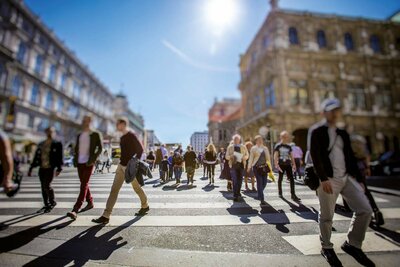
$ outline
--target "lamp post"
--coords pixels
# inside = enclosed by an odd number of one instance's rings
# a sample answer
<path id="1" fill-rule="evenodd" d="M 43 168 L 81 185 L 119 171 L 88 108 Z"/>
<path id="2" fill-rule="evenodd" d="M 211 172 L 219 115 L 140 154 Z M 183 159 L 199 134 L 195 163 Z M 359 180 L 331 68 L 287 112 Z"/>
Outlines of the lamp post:
<path id="1" fill-rule="evenodd" d="M 271 166 L 273 170 L 274 168 L 273 151 L 273 136 L 271 132 L 271 128 L 270 124 L 268 124 L 265 126 L 260 127 L 259 132 L 260 135 L 265 139 L 268 144 L 269 141 L 270 146 L 271 162 Z"/>

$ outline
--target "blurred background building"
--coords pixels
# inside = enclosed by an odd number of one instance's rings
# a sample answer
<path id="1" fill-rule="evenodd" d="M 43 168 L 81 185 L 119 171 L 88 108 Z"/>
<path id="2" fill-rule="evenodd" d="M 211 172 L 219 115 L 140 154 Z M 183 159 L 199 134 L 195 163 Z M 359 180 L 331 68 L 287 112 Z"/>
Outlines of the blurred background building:
<path id="1" fill-rule="evenodd" d="M 306 136 L 309 127 L 320 119 L 320 102 L 327 97 L 337 97 L 343 102 L 343 123 L 350 129 L 366 138 L 370 151 L 376 154 L 386 151 L 399 149 L 400 126 L 400 24 L 396 21 L 397 14 L 385 21 L 280 9 L 277 0 L 271 0 L 271 11 L 247 50 L 241 57 L 240 63 L 241 79 L 239 86 L 242 98 L 243 116 L 238 129 L 245 138 L 250 138 L 257 134 L 261 126 L 268 125 L 274 134 L 285 129 L 293 134 L 295 142 L 304 150 L 306 146 Z M 217 137 L 217 133 L 210 129 L 210 134 Z"/>
<path id="2" fill-rule="evenodd" d="M 190 140 L 190 144 L 193 148 L 193 152 L 194 151 L 197 153 L 203 153 L 204 151 L 206 146 L 210 143 L 208 131 L 205 131 L 201 132 L 194 132 L 191 137 Z"/>
<path id="3" fill-rule="evenodd" d="M 74 143 L 83 116 L 90 113 L 93 117 L 93 127 L 101 131 L 105 138 L 105 142 L 110 142 L 111 133 L 115 131 L 115 115 L 126 114 L 140 135 L 144 135 L 144 122 L 141 116 L 129 110 L 128 105 L 123 106 L 124 110 L 118 109 L 114 110 L 118 102 L 124 101 L 123 96 L 114 96 L 86 66 L 57 37 L 46 25 L 24 5 L 23 1 L 9 0 L 1 0 L 0 5 L 0 125 L 20 147 L 41 141 L 44 137 L 43 130 L 49 126 L 55 126 L 59 138 L 66 145 Z"/>
<path id="4" fill-rule="evenodd" d="M 218 149 L 222 147 L 226 148 L 229 144 L 232 139 L 233 134 L 237 133 L 237 127 L 240 120 L 242 116 L 242 103 L 240 99 L 225 98 L 220 101 L 216 99 L 213 105 L 209 110 L 208 130 L 210 138 L 210 140 Z"/>
<path id="5" fill-rule="evenodd" d="M 154 130 L 148 130 L 150 129 L 146 130 L 145 131 L 145 135 L 144 139 L 145 151 L 155 151 L 156 146 L 160 146 L 161 144 L 160 140 L 159 140 L 155 134 Z"/>

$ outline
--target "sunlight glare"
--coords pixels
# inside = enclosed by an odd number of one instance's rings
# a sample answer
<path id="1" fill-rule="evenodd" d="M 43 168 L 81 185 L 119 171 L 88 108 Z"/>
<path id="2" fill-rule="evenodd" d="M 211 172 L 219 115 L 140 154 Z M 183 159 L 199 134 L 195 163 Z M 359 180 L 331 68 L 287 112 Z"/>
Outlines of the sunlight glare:
<path id="1" fill-rule="evenodd" d="M 220 35 L 228 28 L 233 26 L 234 22 L 237 20 L 239 9 L 237 0 L 208 0 L 205 7 L 205 18 L 211 29 L 215 34 Z"/>

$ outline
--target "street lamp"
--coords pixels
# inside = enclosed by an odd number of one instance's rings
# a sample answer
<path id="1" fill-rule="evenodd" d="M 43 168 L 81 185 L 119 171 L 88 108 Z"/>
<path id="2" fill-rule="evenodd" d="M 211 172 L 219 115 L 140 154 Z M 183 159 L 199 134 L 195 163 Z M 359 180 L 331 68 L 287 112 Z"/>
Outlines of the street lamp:
<path id="1" fill-rule="evenodd" d="M 265 142 L 269 142 L 270 146 L 271 161 L 271 165 L 272 169 L 274 168 L 273 151 L 273 137 L 271 132 L 271 128 L 270 124 L 265 125 L 267 126 L 263 126 L 259 128 L 259 134 L 267 141 Z"/>

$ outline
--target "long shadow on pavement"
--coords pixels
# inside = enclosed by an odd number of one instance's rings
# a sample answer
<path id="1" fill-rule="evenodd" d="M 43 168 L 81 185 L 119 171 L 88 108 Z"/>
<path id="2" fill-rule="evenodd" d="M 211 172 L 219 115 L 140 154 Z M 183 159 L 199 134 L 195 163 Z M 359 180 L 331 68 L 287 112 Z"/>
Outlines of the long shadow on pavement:
<path id="1" fill-rule="evenodd" d="M 143 217 L 135 217 L 134 219 L 107 232 L 99 236 L 95 235 L 105 226 L 101 225 L 97 225 L 85 230 L 48 253 L 28 263 L 23 266 L 66 266 L 73 262 L 74 266 L 84 266 L 89 260 L 103 261 L 107 260 L 114 251 L 128 244 L 128 241 L 120 242 L 124 239 L 121 236 L 113 238 L 116 234 L 140 220 Z"/>
<path id="2" fill-rule="evenodd" d="M 259 215 L 266 223 L 271 225 L 275 225 L 276 229 L 281 232 L 284 233 L 289 233 L 290 231 L 286 226 L 286 224 L 290 224 L 290 222 L 284 210 L 277 210 L 270 205 L 269 204 L 261 207 L 260 215 Z"/>

